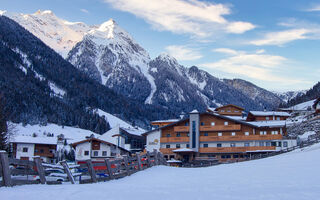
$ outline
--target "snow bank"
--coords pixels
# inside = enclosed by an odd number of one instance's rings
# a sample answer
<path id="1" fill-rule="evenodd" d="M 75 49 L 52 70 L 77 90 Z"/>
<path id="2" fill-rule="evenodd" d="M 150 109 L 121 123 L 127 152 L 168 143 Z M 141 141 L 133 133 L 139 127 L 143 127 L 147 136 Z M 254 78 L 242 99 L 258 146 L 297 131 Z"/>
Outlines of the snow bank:
<path id="1" fill-rule="evenodd" d="M 221 165 L 205 168 L 180 168 L 160 166 L 154 167 L 137 173 L 122 179 L 94 184 L 78 185 L 71 185 L 67 184 L 59 185 L 32 185 L 9 188 L 0 188 L 0 195 L 2 199 L 13 199 L 54 200 L 58 199 L 62 200 L 69 199 L 86 200 L 91 199 L 100 200 L 126 200 L 124 199 L 139 200 L 143 199 L 154 200 L 189 200 L 205 199 L 234 200 L 310 200 L 319 198 L 320 185 L 318 177 L 320 161 L 320 144 L 316 144 L 311 147 L 294 152 L 264 159 L 238 163 Z"/>

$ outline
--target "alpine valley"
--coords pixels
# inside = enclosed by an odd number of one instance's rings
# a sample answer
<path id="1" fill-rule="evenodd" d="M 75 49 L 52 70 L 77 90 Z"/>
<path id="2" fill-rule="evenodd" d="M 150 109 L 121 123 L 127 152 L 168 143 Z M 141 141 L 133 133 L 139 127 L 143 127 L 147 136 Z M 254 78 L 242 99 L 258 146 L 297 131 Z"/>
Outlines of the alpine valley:
<path id="1" fill-rule="evenodd" d="M 85 113 L 87 108 L 99 108 L 118 116 L 131 123 L 135 123 L 143 127 L 148 127 L 148 121 L 163 118 L 176 117 L 182 112 L 189 112 L 195 108 L 202 112 L 208 107 L 214 107 L 226 104 L 233 104 L 241 106 L 248 110 L 276 109 L 281 103 L 286 103 L 284 99 L 290 99 L 291 96 L 273 93 L 244 80 L 236 79 L 232 80 L 226 79 L 219 79 L 195 66 L 187 67 L 180 65 L 174 57 L 164 53 L 155 58 L 151 58 L 146 50 L 142 47 L 123 29 L 112 19 L 105 22 L 100 25 L 88 25 L 81 22 L 70 22 L 57 17 L 53 11 L 38 11 L 33 14 L 17 14 L 0 11 L 0 15 L 7 16 L 2 18 L 0 40 L 3 49 L 13 55 L 11 60 L 2 60 L 17 68 L 14 72 L 22 78 L 14 81 L 24 81 L 23 74 L 33 81 L 35 85 L 41 85 L 42 89 L 36 92 L 55 102 L 61 110 L 68 105 L 70 110 L 74 107 L 81 105 L 81 113 L 69 113 L 70 119 L 78 114 Z M 50 122 L 59 122 L 63 124 L 74 125 L 79 124 L 81 120 L 61 120 L 59 116 L 49 117 Z M 28 108 L 23 115 L 19 114 L 10 120 L 19 122 L 23 120 L 28 122 Z M 43 42 L 39 42 L 23 29 L 14 27 L 19 25 L 12 23 L 8 18 L 15 21 Z M 5 37 L 4 26 L 7 31 L 19 30 L 22 34 L 15 33 L 11 38 Z M 38 120 L 48 119 L 46 112 L 39 111 L 38 118 L 33 120 L 34 124 Z M 27 34 L 28 40 L 22 45 L 13 41 L 15 37 L 21 42 Z M 51 56 L 42 55 L 39 50 L 49 53 Z M 51 48 L 62 56 L 57 55 L 44 44 Z M 30 106 L 31 102 L 26 101 L 26 107 Z M 11 95 L 6 101 L 13 101 Z M 61 95 L 51 95 L 54 91 Z M 89 128 L 95 130 L 94 126 Z"/>

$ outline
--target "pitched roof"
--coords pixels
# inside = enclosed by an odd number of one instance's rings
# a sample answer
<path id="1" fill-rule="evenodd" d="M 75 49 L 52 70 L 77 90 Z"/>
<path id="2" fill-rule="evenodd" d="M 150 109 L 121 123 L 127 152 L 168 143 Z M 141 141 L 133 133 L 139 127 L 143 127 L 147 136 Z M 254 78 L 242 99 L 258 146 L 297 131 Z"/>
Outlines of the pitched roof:
<path id="1" fill-rule="evenodd" d="M 10 141 L 12 143 L 17 143 L 34 144 L 44 144 L 53 145 L 57 145 L 57 137 L 38 136 L 37 137 L 29 136 L 23 136 L 19 135 L 11 138 Z"/>
<path id="2" fill-rule="evenodd" d="M 96 138 L 89 138 L 75 143 L 72 143 L 72 146 L 75 147 L 80 144 L 93 141 L 97 141 L 111 146 L 118 146 L 114 144 L 107 141 Z M 120 148 L 122 150 L 127 151 L 129 151 L 123 148 L 119 147 L 117 147 Z"/>
<path id="3" fill-rule="evenodd" d="M 290 114 L 286 112 L 270 111 L 250 111 L 249 114 L 251 113 L 254 116 L 283 116 L 288 117 L 292 116 Z"/>
<path id="4" fill-rule="evenodd" d="M 215 109 L 216 111 L 223 108 L 227 107 L 231 107 L 229 106 L 234 107 L 240 109 L 240 110 L 244 110 L 245 109 L 241 107 L 236 105 L 230 104 L 229 104 L 216 108 Z"/>

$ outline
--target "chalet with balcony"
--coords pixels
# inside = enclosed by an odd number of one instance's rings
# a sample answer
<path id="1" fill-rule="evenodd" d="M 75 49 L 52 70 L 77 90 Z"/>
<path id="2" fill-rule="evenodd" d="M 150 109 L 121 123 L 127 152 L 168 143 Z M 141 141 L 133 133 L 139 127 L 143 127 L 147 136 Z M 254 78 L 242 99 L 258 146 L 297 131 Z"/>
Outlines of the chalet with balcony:
<path id="1" fill-rule="evenodd" d="M 277 121 L 286 120 L 289 116 L 290 118 L 290 114 L 286 112 L 272 111 L 250 111 L 248 114 L 246 122 L 247 121 Z"/>
<path id="2" fill-rule="evenodd" d="M 92 136 L 84 140 L 73 143 L 72 146 L 75 150 L 75 159 L 78 163 L 85 160 L 92 159 L 93 161 L 97 161 L 101 160 L 102 161 L 106 158 L 115 157 L 119 155 L 126 155 L 130 152 L 125 149 L 107 141 L 100 139 L 99 139 Z"/>
<path id="3" fill-rule="evenodd" d="M 180 120 L 181 119 L 171 119 L 167 120 L 160 120 L 152 121 L 151 124 L 153 127 L 157 128 L 169 125 L 176 122 Z"/>
<path id="4" fill-rule="evenodd" d="M 56 162 L 55 153 L 56 155 L 57 143 L 57 138 L 55 137 L 40 137 L 35 135 L 33 136 L 23 136 L 19 135 L 14 137 L 10 139 L 10 145 L 12 149 L 13 157 L 17 159 L 26 160 L 33 160 L 34 155 L 35 156 L 40 156 L 40 158 L 44 161 L 42 162 L 50 163 L 54 163 Z"/>
<path id="5" fill-rule="evenodd" d="M 284 120 L 264 121 L 248 121 L 238 120 L 230 116 L 224 115 L 225 112 L 220 111 L 222 114 L 211 112 L 200 113 L 195 110 L 190 113 L 188 117 L 171 124 L 150 131 L 144 134 L 147 138 L 146 150 L 151 151 L 155 149 L 161 151 L 168 160 L 175 159 L 184 162 L 188 162 L 203 158 L 211 159 L 215 158 L 221 161 L 236 160 L 240 160 L 245 158 L 254 154 L 263 154 L 269 152 L 278 151 L 296 145 L 296 140 L 287 139 L 286 125 Z M 239 112 L 243 110 L 238 109 Z"/>

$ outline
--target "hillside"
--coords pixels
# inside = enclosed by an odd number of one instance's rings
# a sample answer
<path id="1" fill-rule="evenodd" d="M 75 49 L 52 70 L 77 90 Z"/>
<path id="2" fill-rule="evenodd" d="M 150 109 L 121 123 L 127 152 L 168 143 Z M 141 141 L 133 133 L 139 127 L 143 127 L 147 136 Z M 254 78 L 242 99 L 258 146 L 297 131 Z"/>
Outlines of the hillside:
<path id="1" fill-rule="evenodd" d="M 320 163 L 320 144 L 317 144 L 303 149 L 273 157 L 257 160 L 231 164 L 227 164 L 204 168 L 181 168 L 161 166 L 154 167 L 137 173 L 122 179 L 94 184 L 72 185 L 32 185 L 9 188 L 1 188 L 0 195 L 6 199 L 29 199 L 38 200 L 42 199 L 53 200 L 57 200 L 57 194 L 59 194 L 59 199 L 70 199 L 70 197 L 81 200 L 94 199 L 104 199 L 106 198 L 115 200 L 134 199 L 139 199 L 161 200 L 165 199 L 184 200 L 204 199 L 235 200 L 277 200 L 281 199 L 296 200 L 303 200 L 318 199 L 320 186 L 317 174 Z"/>
<path id="2" fill-rule="evenodd" d="M 53 123 L 71 126 L 78 126 L 85 129 L 89 129 L 98 133 L 102 133 L 109 129 L 106 120 L 93 113 L 90 108 L 99 108 L 111 114 L 118 114 L 119 117 L 129 122 L 138 125 L 147 127 L 149 120 L 171 117 L 174 116 L 168 110 L 138 102 L 118 94 L 88 77 L 86 74 L 82 73 L 53 50 L 46 46 L 43 42 L 27 31 L 14 21 L 4 16 L 0 16 L 0 55 L 7 55 L 5 56 L 0 56 L 0 65 L 2 73 L 0 75 L 0 86 L 1 92 L 5 99 L 5 111 L 9 114 L 8 119 L 17 123 L 21 122 L 34 124 L 39 123 Z"/>

